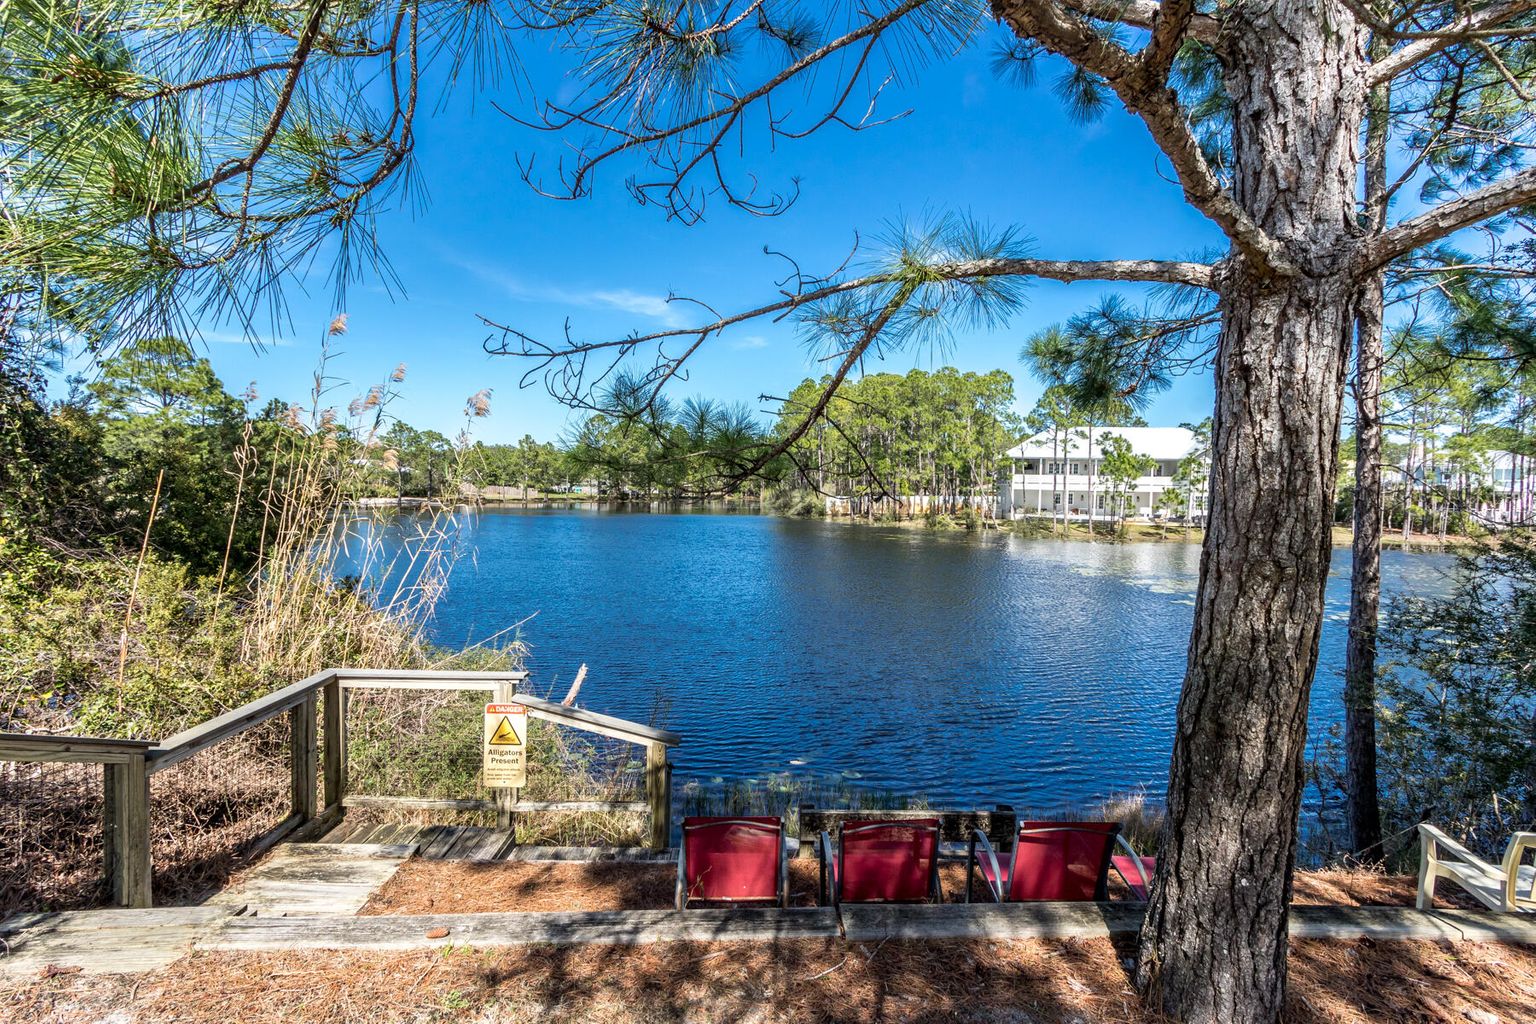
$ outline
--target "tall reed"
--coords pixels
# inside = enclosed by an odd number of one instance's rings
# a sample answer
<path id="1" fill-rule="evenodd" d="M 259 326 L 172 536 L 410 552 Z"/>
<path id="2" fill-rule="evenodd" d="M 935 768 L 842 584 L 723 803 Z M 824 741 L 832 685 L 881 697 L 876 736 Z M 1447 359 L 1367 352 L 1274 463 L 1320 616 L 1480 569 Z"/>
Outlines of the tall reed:
<path id="1" fill-rule="evenodd" d="M 337 387 L 328 373 L 332 339 L 346 331 L 340 318 L 326 335 L 307 410 L 291 405 L 267 454 L 266 482 L 259 497 L 264 515 L 259 555 L 251 581 L 249 613 L 245 618 L 242 654 L 274 671 L 297 677 L 339 661 L 356 666 L 421 667 L 442 656 L 426 642 L 424 630 L 461 553 L 466 507 L 453 502 L 428 503 L 405 515 L 362 504 L 381 474 L 396 471 L 400 455 L 380 442 L 389 421 L 388 408 L 405 376 L 404 364 L 340 410 L 326 402 Z M 468 448 L 468 421 L 489 414 L 488 392 L 480 392 L 466 406 L 466 425 L 457 442 L 451 476 L 461 478 Z"/>

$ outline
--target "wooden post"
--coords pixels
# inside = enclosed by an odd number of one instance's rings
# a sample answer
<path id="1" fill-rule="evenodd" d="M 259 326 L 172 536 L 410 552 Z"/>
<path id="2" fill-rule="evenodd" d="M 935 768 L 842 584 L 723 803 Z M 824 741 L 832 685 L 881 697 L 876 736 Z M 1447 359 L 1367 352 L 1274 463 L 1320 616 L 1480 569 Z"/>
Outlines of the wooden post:
<path id="1" fill-rule="evenodd" d="M 290 711 L 290 746 L 293 814 L 301 825 L 317 817 L 317 729 L 316 724 L 317 696 L 312 692 Z"/>
<path id="2" fill-rule="evenodd" d="M 496 806 L 497 823 L 496 828 L 513 832 L 515 844 L 515 815 L 514 810 L 519 798 L 519 790 L 514 788 L 500 788 L 492 791 L 493 799 Z M 516 693 L 515 684 L 509 681 L 498 681 L 495 686 L 493 703 L 513 703 Z"/>
<path id="3" fill-rule="evenodd" d="M 667 745 L 660 742 L 650 742 L 647 747 L 646 780 L 647 798 L 651 815 L 650 847 L 655 850 L 667 850 L 670 841 L 671 805 L 671 767 L 669 762 Z"/>
<path id="4" fill-rule="evenodd" d="M 152 905 L 152 867 L 149 824 L 149 782 L 145 755 L 139 753 L 120 763 L 106 765 L 104 773 L 104 836 L 113 901 L 118 907 L 147 908 Z"/>
<path id="5" fill-rule="evenodd" d="M 339 679 L 334 678 L 324 686 L 324 810 L 329 811 L 340 806 L 347 789 L 346 691 L 342 688 Z"/>
<path id="6" fill-rule="evenodd" d="M 102 832 L 103 854 L 103 880 L 107 896 L 115 903 L 116 899 L 117 857 L 117 841 L 116 812 L 118 780 L 117 765 L 109 762 L 102 764 L 103 773 Z"/>

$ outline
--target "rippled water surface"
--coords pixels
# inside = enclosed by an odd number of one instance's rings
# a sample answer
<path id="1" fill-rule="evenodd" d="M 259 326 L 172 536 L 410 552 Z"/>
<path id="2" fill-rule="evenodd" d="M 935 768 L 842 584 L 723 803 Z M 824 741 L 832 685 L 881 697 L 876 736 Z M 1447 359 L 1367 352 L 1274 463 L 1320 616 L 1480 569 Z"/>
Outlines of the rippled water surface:
<path id="1" fill-rule="evenodd" d="M 1091 544 L 860 526 L 749 515 L 487 510 L 468 520 L 474 555 L 459 564 L 436 616 L 435 638 L 449 646 L 475 642 L 525 617 L 533 690 L 561 693 L 582 661 L 590 667 L 581 702 L 594 710 L 664 724 L 685 736 L 675 755 L 677 780 L 753 777 L 786 770 L 841 777 L 862 785 L 924 794 L 937 803 L 1007 803 L 1044 809 L 1144 786 L 1161 796 L 1197 581 L 1199 548 L 1181 543 Z M 1328 590 L 1328 610 L 1313 706 L 1313 734 L 1336 721 L 1348 601 L 1348 550 L 1338 550 Z M 1386 553 L 1386 592 L 1440 590 L 1449 556 Z"/>

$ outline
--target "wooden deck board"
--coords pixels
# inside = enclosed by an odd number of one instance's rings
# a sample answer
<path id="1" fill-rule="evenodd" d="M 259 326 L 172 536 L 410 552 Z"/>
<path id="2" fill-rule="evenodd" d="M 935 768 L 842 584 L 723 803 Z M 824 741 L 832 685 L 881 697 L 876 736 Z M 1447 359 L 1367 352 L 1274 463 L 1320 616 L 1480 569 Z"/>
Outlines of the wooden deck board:
<path id="1" fill-rule="evenodd" d="M 240 903 L 195 907 L 15 915 L 0 923 L 7 953 L 0 956 L 0 973 L 34 973 L 49 965 L 107 973 L 145 971 L 164 966 L 193 949 L 220 950 L 360 949 L 401 950 L 447 945 L 489 947 L 536 943 L 629 945 L 673 941 L 757 941 L 836 938 L 839 933 L 837 915 L 829 908 L 764 909 L 760 908 L 355 917 L 349 913 L 282 917 L 257 907 L 257 916 L 239 916 Z M 1003 905 L 845 906 L 842 919 L 848 941 L 1098 937 L 1133 934 L 1141 924 L 1142 904 L 1117 902 L 1104 904 L 1039 903 Z M 1292 908 L 1292 937 L 1343 941 L 1366 938 L 1383 941 L 1411 939 L 1536 944 L 1536 916 L 1462 910 L 1424 912 L 1402 907 L 1312 907 Z M 256 894 L 279 899 L 294 899 L 310 886 L 273 881 Z M 448 935 L 430 940 L 426 932 L 446 927 Z M 390 864 L 385 858 L 360 858 L 375 865 Z"/>
<path id="2" fill-rule="evenodd" d="M 386 823 L 374 826 L 365 838 L 360 836 L 360 841 L 372 844 L 382 844 L 389 841 L 390 838 L 398 832 L 398 825 Z"/>
<path id="3" fill-rule="evenodd" d="M 362 822 L 350 821 L 344 819 L 317 841 L 321 844 L 342 844 L 356 841 L 355 837 L 361 832 L 371 827 Z"/>
<path id="4" fill-rule="evenodd" d="M 361 909 L 371 895 L 391 877 L 401 863 L 415 852 L 415 845 L 375 844 L 284 844 L 232 887 L 208 899 L 209 906 L 241 906 L 256 916 L 351 915 Z"/>
<path id="5" fill-rule="evenodd" d="M 497 860 L 512 845 L 513 837 L 509 830 L 497 830 L 486 828 L 466 828 L 464 834 L 458 838 L 442 859 L 484 862 Z"/>
<path id="6" fill-rule="evenodd" d="M 422 830 L 421 826 L 397 823 L 390 825 L 386 825 L 379 834 L 378 843 L 395 844 L 413 841 Z"/>
<path id="7" fill-rule="evenodd" d="M 383 827 L 375 824 L 362 824 L 355 829 L 342 841 L 344 844 L 367 843 L 372 836 Z"/>
<path id="8" fill-rule="evenodd" d="M 718 909 L 679 911 L 626 911 L 486 914 L 308 919 L 232 918 L 199 943 L 199 948 L 233 950 L 323 949 L 419 949 L 445 945 L 487 947 L 541 943 L 630 945 L 669 941 L 719 941 L 836 938 L 836 915 L 830 908 L 795 909 Z M 446 938 L 428 939 L 425 932 L 442 926 L 449 930 Z"/>
<path id="9" fill-rule="evenodd" d="M 0 923 L 0 936 L 4 936 L 4 946 L 0 948 L 0 973 L 33 974 L 48 966 L 77 967 L 86 973 L 127 973 L 151 970 L 167 965 L 190 951 L 197 939 L 241 909 L 236 906 L 206 906 L 200 907 L 83 911 L 48 914 L 16 915 Z"/>
<path id="10" fill-rule="evenodd" d="M 421 857 L 427 860 L 441 860 L 453 846 L 456 840 L 464 834 L 464 826 L 460 824 L 446 824 L 438 827 L 438 832 L 429 843 L 422 843 L 421 852 Z"/>
<path id="11" fill-rule="evenodd" d="M 957 904 L 933 906 L 844 905 L 841 918 L 849 941 L 879 941 L 885 939 L 1015 939 L 1072 937 L 1087 938 L 1133 935 L 1140 930 L 1145 904 L 1132 902 L 1088 903 L 1040 903 L 1008 904 Z M 1292 906 L 1289 929 L 1292 938 L 1342 940 L 1369 938 L 1383 940 L 1404 939 L 1536 943 L 1536 916 L 1463 910 L 1424 911 L 1403 907 Z"/>

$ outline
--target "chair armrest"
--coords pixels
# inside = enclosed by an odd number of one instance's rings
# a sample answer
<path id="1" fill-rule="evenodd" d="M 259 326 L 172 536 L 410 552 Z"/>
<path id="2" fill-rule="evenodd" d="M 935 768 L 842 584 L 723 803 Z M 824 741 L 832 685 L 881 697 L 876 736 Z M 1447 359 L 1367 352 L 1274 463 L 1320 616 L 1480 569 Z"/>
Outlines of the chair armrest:
<path id="1" fill-rule="evenodd" d="M 1506 910 L 1517 910 L 1523 906 L 1536 909 L 1536 876 L 1533 876 L 1529 891 L 1522 897 L 1518 891 L 1519 871 L 1524 853 L 1528 850 L 1536 849 L 1536 832 L 1519 832 L 1512 836 L 1502 861 L 1502 866 L 1505 878 L 1504 904 Z"/>
<path id="2" fill-rule="evenodd" d="M 687 901 L 686 882 L 686 843 L 679 843 L 677 862 L 678 866 L 674 900 L 675 904 L 675 909 L 680 911 L 685 909 Z"/>
<path id="3" fill-rule="evenodd" d="M 779 850 L 779 903 L 782 908 L 787 908 L 789 904 L 788 846 L 788 838 L 781 823 Z"/>
<path id="4" fill-rule="evenodd" d="M 838 894 L 838 880 L 836 876 L 836 861 L 829 832 L 821 831 L 817 838 L 817 850 L 820 867 L 820 887 L 819 902 L 823 905 L 836 905 Z"/>
<path id="5" fill-rule="evenodd" d="M 1124 836 L 1117 833 L 1115 837 L 1116 843 L 1130 857 L 1139 877 L 1142 890 L 1144 895 L 1150 895 L 1151 880 L 1140 857 Z M 1133 884 L 1131 879 L 1126 877 L 1116 865 L 1116 870 L 1128 884 Z"/>
<path id="6" fill-rule="evenodd" d="M 1434 860 L 1445 860 L 1444 854 L 1449 853 L 1453 858 L 1487 870 L 1493 870 L 1493 866 L 1483 860 L 1435 826 L 1426 822 L 1419 824 L 1418 829 L 1421 843 L 1425 845 Z"/>
<path id="7" fill-rule="evenodd" d="M 1002 875 L 997 858 L 989 839 L 983 831 L 977 829 L 973 831 L 970 859 L 974 859 L 976 846 L 980 846 L 981 854 L 986 857 L 992 868 L 992 876 L 990 881 L 983 874 L 983 880 L 996 902 L 1002 902 Z M 968 863 L 967 879 L 970 877 L 970 864 Z"/>

